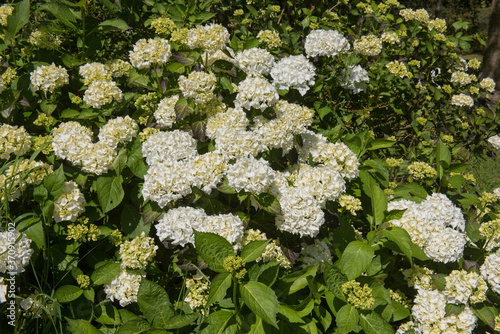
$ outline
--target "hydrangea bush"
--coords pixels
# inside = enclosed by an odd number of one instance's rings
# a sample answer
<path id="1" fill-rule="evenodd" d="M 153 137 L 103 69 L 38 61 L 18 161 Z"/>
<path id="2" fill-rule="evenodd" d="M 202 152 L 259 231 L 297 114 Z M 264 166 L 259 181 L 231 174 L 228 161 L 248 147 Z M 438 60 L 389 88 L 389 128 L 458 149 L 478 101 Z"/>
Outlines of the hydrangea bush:
<path id="1" fill-rule="evenodd" d="M 491 332 L 500 328 L 500 218 L 496 209 L 500 190 L 478 193 L 467 167 L 471 156 L 498 149 L 496 106 L 488 100 L 496 85 L 490 78 L 480 78 L 480 61 L 461 58 L 473 42 L 463 23 L 431 18 L 425 10 L 406 9 L 395 0 L 315 2 L 297 1 L 279 6 L 267 1 L 227 2 L 207 1 L 192 3 L 182 1 L 62 2 L 31 3 L 25 0 L 0 6 L 0 183 L 1 187 L 0 300 L 1 329 L 17 332 L 128 333 L 474 333 Z"/>

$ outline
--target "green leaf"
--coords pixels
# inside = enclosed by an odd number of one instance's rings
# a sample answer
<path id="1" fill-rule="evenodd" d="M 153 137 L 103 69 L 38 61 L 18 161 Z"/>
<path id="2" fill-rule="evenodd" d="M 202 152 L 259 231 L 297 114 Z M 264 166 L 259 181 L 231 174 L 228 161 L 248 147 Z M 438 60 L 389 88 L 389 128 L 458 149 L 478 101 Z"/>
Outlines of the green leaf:
<path id="1" fill-rule="evenodd" d="M 236 321 L 234 311 L 225 309 L 209 314 L 208 321 L 209 325 L 200 332 L 200 334 L 237 334 L 239 327 Z"/>
<path id="2" fill-rule="evenodd" d="M 34 248 L 35 252 L 40 250 L 44 250 L 46 247 L 45 241 L 46 242 L 45 234 L 42 220 L 38 217 L 32 217 L 24 220 L 17 224 L 16 229 L 20 232 L 24 233 L 28 238 L 32 240 L 31 248 Z"/>
<path id="3" fill-rule="evenodd" d="M 93 288 L 88 288 L 83 291 L 83 296 L 88 300 L 91 302 L 94 302 L 95 296 L 95 292 Z"/>
<path id="4" fill-rule="evenodd" d="M 348 281 L 347 277 L 343 274 L 340 268 L 333 266 L 329 264 L 326 264 L 324 275 L 325 280 L 328 288 L 336 297 L 342 300 L 346 300 L 341 288 L 342 285 Z"/>
<path id="5" fill-rule="evenodd" d="M 92 281 L 96 286 L 104 284 L 110 281 L 119 273 L 120 269 L 120 263 L 118 262 L 109 261 L 95 269 L 91 276 Z"/>
<path id="6" fill-rule="evenodd" d="M 483 303 L 479 303 L 481 304 L 475 304 L 471 305 L 471 307 L 474 313 L 479 319 L 493 330 L 494 328 L 495 330 L 495 318 L 498 314 L 498 310 L 494 307 L 492 306 L 488 306 Z"/>
<path id="7" fill-rule="evenodd" d="M 56 198 L 64 191 L 65 185 L 65 177 L 64 172 L 62 164 L 58 169 L 44 178 L 43 183 L 44 186 L 52 197 Z"/>
<path id="8" fill-rule="evenodd" d="M 115 170 L 116 176 L 119 176 L 123 170 L 126 165 L 127 161 L 127 152 L 125 149 L 121 149 L 113 162 L 113 169 Z"/>
<path id="9" fill-rule="evenodd" d="M 146 318 L 153 326 L 165 328 L 170 324 L 169 320 L 174 314 L 172 305 L 167 294 L 164 289 L 157 284 L 143 278 L 142 277 L 137 296 L 137 300 L 139 307 Z"/>
<path id="10" fill-rule="evenodd" d="M 409 259 L 412 264 L 412 242 L 411 237 L 406 230 L 400 227 L 394 226 L 386 229 L 382 230 L 382 235 L 392 242 L 396 244 L 401 252 L 403 252 Z"/>
<path id="11" fill-rule="evenodd" d="M 276 320 L 276 316 L 279 311 L 279 305 L 278 300 L 273 290 L 262 283 L 253 281 L 251 281 L 245 284 L 241 284 L 239 289 L 243 300 L 250 310 L 266 322 L 272 325 L 276 328 L 278 328 Z"/>
<path id="12" fill-rule="evenodd" d="M 73 285 L 64 285 L 56 290 L 54 297 L 61 303 L 66 303 L 75 300 L 82 295 L 83 291 L 81 288 Z"/>
<path id="13" fill-rule="evenodd" d="M 371 225 L 379 226 L 384 220 L 385 212 L 387 209 L 387 197 L 384 192 L 377 184 L 375 180 L 371 177 L 369 173 L 365 171 L 360 171 L 359 175 L 362 182 L 362 187 L 367 196 L 371 199 L 371 209 L 369 214 L 367 214 L 367 218 Z"/>
<path id="14" fill-rule="evenodd" d="M 366 147 L 367 150 L 374 150 L 379 149 L 392 147 L 395 143 L 396 142 L 384 139 L 376 139 L 369 142 Z"/>
<path id="15" fill-rule="evenodd" d="M 174 53 L 173 56 L 176 60 L 176 61 L 184 66 L 194 66 L 197 62 L 198 59 L 200 55 L 198 52 L 192 51 L 181 51 Z"/>
<path id="16" fill-rule="evenodd" d="M 376 313 L 371 313 L 365 314 L 361 313 L 360 316 L 360 324 L 366 334 L 390 334 L 395 332 L 392 326 L 379 315 Z"/>
<path id="17" fill-rule="evenodd" d="M 119 177 L 113 176 L 100 176 L 96 181 L 96 186 L 97 196 L 100 204 L 104 212 L 109 212 L 120 204 L 123 199 L 124 195 L 124 191 L 122 185 L 122 179 L 120 175 Z"/>
<path id="18" fill-rule="evenodd" d="M 209 295 L 207 300 L 206 307 L 208 307 L 214 303 L 219 301 L 225 297 L 228 289 L 229 289 L 232 283 L 232 277 L 231 273 L 226 272 L 220 273 L 211 280 Z"/>
<path id="19" fill-rule="evenodd" d="M 279 314 L 283 316 L 291 323 L 301 323 L 301 324 L 305 323 L 304 321 L 297 311 L 284 304 L 279 303 Z"/>
<path id="20" fill-rule="evenodd" d="M 352 331 L 357 327 L 359 320 L 359 314 L 355 307 L 349 304 L 345 304 L 337 313 L 336 319 L 337 329 L 338 333 L 341 334 L 348 333 Z"/>
<path id="21" fill-rule="evenodd" d="M 352 280 L 360 276 L 366 269 L 372 260 L 374 253 L 374 249 L 360 241 L 353 241 L 349 243 L 341 257 L 340 268 L 342 272 L 347 276 L 348 280 Z"/>
<path id="22" fill-rule="evenodd" d="M 99 24 L 99 27 L 104 28 L 104 30 L 114 30 L 118 29 L 119 30 L 127 30 L 132 29 L 124 20 L 120 19 L 109 19 Z"/>
<path id="23" fill-rule="evenodd" d="M 74 334 L 101 334 L 101 332 L 96 328 L 87 320 L 80 319 L 76 319 L 76 320 L 65 317 L 65 318 L 69 325 L 70 332 Z"/>
<path id="24" fill-rule="evenodd" d="M 308 268 L 295 272 L 288 275 L 281 280 L 284 283 L 288 283 L 290 286 L 287 294 L 292 294 L 308 286 L 308 282 L 307 277 L 310 276 L 315 277 L 318 269 L 318 264 L 307 267 Z"/>
<path id="25" fill-rule="evenodd" d="M 147 321 L 139 318 L 140 319 L 133 319 L 125 322 L 124 325 L 120 326 L 116 334 L 138 334 L 143 333 L 148 330 L 149 330 L 151 326 L 150 325 Z"/>
<path id="26" fill-rule="evenodd" d="M 436 151 L 436 155 L 437 175 L 440 180 L 443 179 L 444 175 L 444 171 L 449 168 L 451 161 L 451 153 L 444 143 L 440 139 L 437 144 Z"/>
<path id="27" fill-rule="evenodd" d="M 201 257 L 207 264 L 212 270 L 219 272 L 225 272 L 223 264 L 224 259 L 230 256 L 235 256 L 234 249 L 228 241 L 222 237 L 214 233 L 204 232 L 200 232 L 194 231 L 195 247 Z"/>
<path id="28" fill-rule="evenodd" d="M 129 156 L 127 161 L 127 165 L 130 169 L 134 175 L 142 179 L 147 172 L 148 168 L 145 163 L 142 154 L 142 145 L 138 137 L 133 140 L 131 148 L 129 150 Z"/>
<path id="29" fill-rule="evenodd" d="M 258 195 L 256 195 L 252 194 L 253 198 L 257 200 L 257 202 L 261 205 L 264 210 L 272 214 L 280 215 L 282 214 L 281 207 L 279 202 L 273 195 L 266 193 L 262 193 Z"/>
<path id="30" fill-rule="evenodd" d="M 111 304 L 107 303 L 109 304 L 102 304 L 98 305 L 95 309 L 95 316 L 97 317 L 97 321 L 105 325 L 110 325 L 115 326 L 121 324 L 122 322 L 120 315 L 116 307 Z"/>
<path id="31" fill-rule="evenodd" d="M 221 77 L 220 80 L 220 82 L 223 88 L 227 90 L 231 93 L 233 93 L 233 87 L 230 80 L 229 79 L 225 77 Z"/>
<path id="32" fill-rule="evenodd" d="M 258 47 L 260 43 L 260 40 L 256 38 L 249 38 L 245 43 L 243 47 L 244 51 L 245 50 L 253 48 Z"/>
<path id="33" fill-rule="evenodd" d="M 7 28 L 9 32 L 12 36 L 16 35 L 22 27 L 28 23 L 30 15 L 30 0 L 24 0 L 18 3 L 17 3 L 12 14 L 7 17 Z"/>
<path id="34" fill-rule="evenodd" d="M 280 266 L 278 261 L 274 261 L 263 264 L 261 263 L 257 263 L 252 266 L 248 272 L 248 276 L 250 281 L 258 281 L 268 286 L 272 286 L 275 283 L 278 276 Z"/>
<path id="35" fill-rule="evenodd" d="M 182 119 L 183 118 L 187 115 L 193 112 L 194 108 L 194 104 L 186 98 L 184 97 L 180 97 L 182 98 L 179 98 L 174 108 L 176 113 L 176 120 Z"/>
<path id="36" fill-rule="evenodd" d="M 63 5 L 56 2 L 50 2 L 45 4 L 40 8 L 48 11 L 54 15 L 60 22 L 72 29 L 77 29 L 75 25 L 77 21 L 74 13 L 67 7 Z"/>
<path id="37" fill-rule="evenodd" d="M 168 321 L 168 324 L 163 328 L 168 329 L 179 329 L 194 323 L 200 316 L 200 314 L 198 313 L 191 313 L 189 314 L 185 314 L 175 315 L 171 317 Z"/>
<path id="38" fill-rule="evenodd" d="M 268 244 L 271 240 L 254 240 L 247 244 L 242 250 L 240 255 L 244 262 L 246 263 L 254 261 L 260 257 L 265 250 Z"/>

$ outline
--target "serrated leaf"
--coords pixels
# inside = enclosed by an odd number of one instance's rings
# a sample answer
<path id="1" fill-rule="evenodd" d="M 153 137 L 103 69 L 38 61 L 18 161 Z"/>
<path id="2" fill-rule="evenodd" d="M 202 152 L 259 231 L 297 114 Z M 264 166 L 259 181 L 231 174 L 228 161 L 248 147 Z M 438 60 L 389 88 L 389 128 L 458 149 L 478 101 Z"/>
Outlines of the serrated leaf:
<path id="1" fill-rule="evenodd" d="M 266 193 L 262 193 L 258 195 L 256 195 L 252 194 L 252 195 L 262 207 L 264 210 L 272 214 L 280 215 L 282 214 L 281 207 L 279 202 L 273 195 Z"/>
<path id="2" fill-rule="evenodd" d="M 304 321 L 297 311 L 293 309 L 285 304 L 283 304 L 279 303 L 279 314 L 280 314 L 286 318 L 290 323 L 301 323 L 301 324 L 305 323 Z"/>
<path id="3" fill-rule="evenodd" d="M 132 28 L 123 20 L 121 19 L 110 19 L 100 23 L 99 26 L 100 27 L 104 28 L 106 30 L 111 30 L 115 29 L 120 30 L 128 30 Z"/>
<path id="4" fill-rule="evenodd" d="M 346 248 L 343 253 L 341 258 L 340 267 L 341 271 L 345 274 L 348 280 L 352 280 L 360 276 L 366 269 L 372 260 L 374 255 L 374 249 L 360 241 L 351 241 Z"/>
<path id="5" fill-rule="evenodd" d="M 115 208 L 120 204 L 124 197 L 124 191 L 122 185 L 122 179 L 120 175 L 119 177 L 113 176 L 100 176 L 96 181 L 96 190 L 98 199 L 101 206 L 104 212 L 108 212 Z"/>
<path id="6" fill-rule="evenodd" d="M 454 315 L 458 315 L 463 312 L 465 308 L 465 304 L 457 305 L 449 303 L 449 304 L 446 305 L 445 310 L 446 311 L 445 316 Z"/>
<path id="7" fill-rule="evenodd" d="M 113 162 L 113 169 L 115 170 L 116 176 L 119 176 L 123 170 L 127 163 L 127 152 L 125 149 L 121 149 Z"/>
<path id="8" fill-rule="evenodd" d="M 275 283 L 278 276 L 280 266 L 278 261 L 269 262 L 264 264 L 260 263 L 257 263 L 253 266 L 252 266 L 248 272 L 248 276 L 250 281 L 259 281 L 267 286 L 271 286 Z"/>
<path id="9" fill-rule="evenodd" d="M 200 332 L 200 334 L 235 334 L 238 332 L 239 326 L 236 321 L 234 311 L 225 309 L 209 314 L 208 321 L 209 325 Z"/>
<path id="10" fill-rule="evenodd" d="M 110 281 L 119 273 L 120 269 L 120 263 L 118 262 L 114 262 L 110 261 L 95 269 L 91 276 L 91 279 L 95 286 L 96 285 L 101 285 L 106 283 Z"/>
<path id="11" fill-rule="evenodd" d="M 376 139 L 369 142 L 366 147 L 367 150 L 374 150 L 379 149 L 392 147 L 395 143 L 396 142 L 384 139 Z"/>
<path id="12" fill-rule="evenodd" d="M 191 313 L 189 314 L 185 314 L 175 315 L 171 317 L 168 321 L 168 324 L 163 328 L 168 329 L 179 329 L 194 323 L 200 316 L 200 314 L 196 313 Z"/>
<path id="13" fill-rule="evenodd" d="M 220 80 L 220 82 L 223 88 L 227 90 L 231 93 L 233 93 L 233 87 L 231 82 L 228 78 L 224 77 L 221 77 Z"/>
<path id="14" fill-rule="evenodd" d="M 267 246 L 271 240 L 254 240 L 247 244 L 242 250 L 240 256 L 243 260 L 246 263 L 254 261 L 260 257 L 265 250 Z"/>
<path id="15" fill-rule="evenodd" d="M 183 118 L 187 115 L 193 112 L 194 108 L 194 105 L 187 98 L 183 97 L 182 97 L 178 99 L 174 108 L 176 113 L 176 120 L 182 119 Z"/>
<path id="16" fill-rule="evenodd" d="M 355 307 L 349 304 L 345 304 L 337 313 L 336 318 L 337 330 L 339 334 L 346 334 L 352 331 L 357 327 L 359 320 L 359 314 Z"/>
<path id="17" fill-rule="evenodd" d="M 220 273 L 212 279 L 210 286 L 209 294 L 206 305 L 208 307 L 214 303 L 219 301 L 225 297 L 228 289 L 229 289 L 232 283 L 232 277 L 231 273 L 225 272 L 224 273 Z"/>
<path id="18" fill-rule="evenodd" d="M 412 264 L 412 242 L 411 237 L 406 230 L 400 227 L 394 226 L 386 229 L 382 230 L 382 235 L 390 241 L 394 243 L 398 246 L 399 250 L 407 256 Z"/>
<path id="19" fill-rule="evenodd" d="M 92 326 L 88 320 L 76 319 L 70 319 L 66 317 L 65 318 L 67 322 L 68 322 L 71 333 L 76 334 L 101 334 L 101 332 L 96 328 L 93 325 Z"/>
<path id="20" fill-rule="evenodd" d="M 61 303 L 66 303 L 75 300 L 82 295 L 83 291 L 81 288 L 73 285 L 64 285 L 56 290 L 54 297 Z"/>
<path id="21" fill-rule="evenodd" d="M 110 325 L 114 326 L 118 325 L 122 323 L 120 315 L 116 307 L 111 304 L 108 303 L 106 304 L 97 305 L 97 306 L 95 310 L 95 316 L 97 317 L 97 321 L 105 325 Z"/>
<path id="22" fill-rule="evenodd" d="M 65 187 L 65 177 L 64 172 L 62 164 L 58 169 L 44 178 L 43 183 L 44 187 L 46 188 L 48 192 L 53 198 L 57 198 L 64 191 Z"/>
<path id="23" fill-rule="evenodd" d="M 395 332 L 392 326 L 379 315 L 376 313 L 370 313 L 366 314 L 360 313 L 360 325 L 363 329 L 366 334 L 390 334 Z"/>
<path id="24" fill-rule="evenodd" d="M 336 297 L 342 300 L 346 300 L 341 288 L 342 285 L 348 281 L 347 277 L 344 275 L 340 269 L 329 264 L 326 264 L 324 275 L 325 280 L 328 288 Z"/>
<path id="25" fill-rule="evenodd" d="M 262 283 L 253 281 L 245 283 L 239 286 L 240 293 L 244 302 L 250 309 L 254 313 L 268 323 L 277 328 L 276 316 L 279 311 L 279 305 L 278 300 L 273 290 Z"/>
<path id="26" fill-rule="evenodd" d="M 60 22 L 69 27 L 76 30 L 77 29 L 75 25 L 77 21 L 74 13 L 67 7 L 56 2 L 49 2 L 40 7 L 41 9 L 45 9 L 55 16 Z"/>
<path id="27" fill-rule="evenodd" d="M 14 36 L 20 31 L 22 27 L 28 23 L 30 15 L 30 0 L 24 0 L 18 3 L 17 3 L 11 16 L 7 16 L 7 28 L 10 34 Z"/>
<path id="28" fill-rule="evenodd" d="M 440 139 L 437 144 L 436 151 L 437 178 L 442 179 L 444 176 L 444 171 L 449 168 L 451 161 L 451 152 L 446 146 Z"/>
<path id="29" fill-rule="evenodd" d="M 318 269 L 318 264 L 307 267 L 307 268 L 290 274 L 284 277 L 281 281 L 285 283 L 289 283 L 290 285 L 288 292 L 290 295 L 308 286 L 308 282 L 307 277 L 310 276 L 315 277 Z"/>
<path id="30" fill-rule="evenodd" d="M 144 315 L 153 326 L 165 328 L 170 324 L 170 320 L 174 314 L 172 305 L 167 294 L 164 289 L 157 284 L 142 277 L 137 296 L 137 300 L 139 307 Z"/>
<path id="31" fill-rule="evenodd" d="M 177 62 L 183 65 L 184 66 L 193 66 L 196 64 L 199 57 L 199 53 L 191 51 L 180 51 L 175 53 L 174 52 L 173 56 Z"/>
<path id="32" fill-rule="evenodd" d="M 476 316 L 484 323 L 492 329 L 492 330 L 495 329 L 495 318 L 498 314 L 498 310 L 494 307 L 485 305 L 484 303 L 479 303 L 481 304 L 475 304 L 471 305 L 471 308 Z"/>
<path id="33" fill-rule="evenodd" d="M 206 140 L 206 125 L 207 125 L 205 121 L 196 121 L 198 122 L 193 122 L 191 126 L 192 134 L 194 138 L 200 140 L 198 141 L 205 142 Z"/>
<path id="34" fill-rule="evenodd" d="M 199 254 L 202 258 L 212 270 L 219 272 L 225 272 L 223 264 L 224 259 L 230 256 L 235 256 L 234 249 L 228 241 L 222 237 L 214 233 L 194 231 L 195 247 Z"/>

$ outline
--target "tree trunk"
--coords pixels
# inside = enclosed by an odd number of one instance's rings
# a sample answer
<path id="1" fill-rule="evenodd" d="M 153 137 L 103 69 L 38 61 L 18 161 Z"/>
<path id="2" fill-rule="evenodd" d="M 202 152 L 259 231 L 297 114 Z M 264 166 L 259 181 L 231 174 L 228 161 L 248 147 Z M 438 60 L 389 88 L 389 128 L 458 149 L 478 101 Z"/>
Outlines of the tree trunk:
<path id="1" fill-rule="evenodd" d="M 490 77 L 496 82 L 496 90 L 500 90 L 500 0 L 494 0 L 492 4 L 488 30 L 488 34 L 487 45 L 484 54 L 482 65 L 482 69 L 481 78 Z"/>

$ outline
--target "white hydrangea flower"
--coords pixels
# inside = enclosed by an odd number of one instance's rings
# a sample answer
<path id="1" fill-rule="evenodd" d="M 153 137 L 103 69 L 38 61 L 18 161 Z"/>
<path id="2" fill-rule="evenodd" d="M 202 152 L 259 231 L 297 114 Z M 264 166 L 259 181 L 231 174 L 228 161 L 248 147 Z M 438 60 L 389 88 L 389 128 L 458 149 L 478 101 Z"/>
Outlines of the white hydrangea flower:
<path id="1" fill-rule="evenodd" d="M 204 220 L 202 232 L 211 232 L 219 235 L 224 238 L 230 243 L 232 244 L 235 249 L 239 249 L 244 233 L 245 227 L 243 221 L 239 217 L 230 213 L 228 214 L 222 214 L 211 216 L 207 216 Z"/>
<path id="2" fill-rule="evenodd" d="M 242 108 L 238 107 L 236 108 L 230 108 L 225 112 L 219 113 L 215 115 L 208 117 L 207 121 L 206 134 L 208 137 L 214 139 L 218 137 L 219 135 L 228 131 L 243 131 L 248 127 L 249 121 L 246 116 L 246 114 Z"/>
<path id="3" fill-rule="evenodd" d="M 457 304 L 465 304 L 469 303 L 472 304 L 484 301 L 486 298 L 487 285 L 484 279 L 476 272 L 467 272 L 464 270 L 453 270 L 446 278 L 446 287 L 444 291 L 448 303 Z"/>
<path id="4" fill-rule="evenodd" d="M 92 131 L 88 128 L 74 121 L 62 123 L 53 130 L 53 136 L 52 145 L 55 155 L 61 158 L 66 159 L 73 163 L 78 165 L 81 164 L 82 156 L 82 152 L 87 150 L 87 147 L 92 144 Z"/>
<path id="5" fill-rule="evenodd" d="M 264 78 L 256 77 L 248 77 L 239 83 L 238 88 L 238 93 L 234 102 L 236 107 L 241 107 L 249 110 L 252 108 L 263 110 L 276 104 L 280 98 L 275 87 Z"/>
<path id="6" fill-rule="evenodd" d="M 134 302 L 137 302 L 137 295 L 140 285 L 142 278 L 146 276 L 144 273 L 136 273 L 128 272 L 124 267 L 120 271 L 111 281 L 104 285 L 104 289 L 107 298 L 108 298 L 112 301 L 117 300 L 122 307 L 126 306 Z"/>
<path id="7" fill-rule="evenodd" d="M 24 128 L 23 126 L 18 127 L 7 124 L 3 124 L 0 127 L 0 159 L 9 159 L 11 155 L 17 155 L 21 156 L 25 154 L 30 150 L 31 146 L 31 141 L 30 136 Z"/>
<path id="8" fill-rule="evenodd" d="M 192 172 L 193 160 L 187 160 L 189 161 L 162 163 L 157 163 L 150 165 L 147 173 L 144 177 L 144 182 L 142 192 L 142 194 L 145 200 L 150 199 L 154 201 L 162 208 L 170 202 L 180 199 L 192 192 L 191 186 L 197 182 Z"/>
<path id="9" fill-rule="evenodd" d="M 187 44 L 191 49 L 197 48 L 201 48 L 212 51 L 221 50 L 226 47 L 226 45 L 229 41 L 230 36 L 228 30 L 220 24 L 209 24 L 211 25 L 198 26 L 189 30 L 187 38 L 188 39 Z"/>
<path id="10" fill-rule="evenodd" d="M 262 158 L 258 159 L 250 155 L 250 156 L 238 158 L 235 163 L 227 167 L 226 175 L 230 186 L 237 191 L 243 190 L 250 193 L 259 194 L 266 191 L 272 184 L 275 172 L 270 166 L 268 162 Z"/>
<path id="11" fill-rule="evenodd" d="M 291 88 L 296 88 L 303 96 L 310 88 L 310 86 L 314 85 L 315 68 L 313 64 L 308 61 L 303 55 L 298 55 L 294 56 L 291 56 L 284 58 L 275 64 L 270 73 L 275 85 L 280 89 L 287 90 Z"/>
<path id="12" fill-rule="evenodd" d="M 154 239 L 145 235 L 145 232 L 142 232 L 140 236 L 136 237 L 130 241 L 126 241 L 120 245 L 120 258 L 122 261 L 122 266 L 127 268 L 134 269 L 144 269 L 153 259 L 156 254 L 156 251 L 159 247 L 154 244 Z"/>
<path id="13" fill-rule="evenodd" d="M 486 257 L 484 262 L 480 269 L 482 277 L 487 281 L 491 289 L 498 294 L 500 294 L 500 248 L 495 253 L 491 254 Z"/>
<path id="14" fill-rule="evenodd" d="M 176 120 L 176 116 L 175 105 L 179 99 L 179 95 L 174 95 L 174 96 L 163 98 L 158 105 L 158 109 L 154 112 L 154 116 L 158 123 L 159 124 L 164 127 L 170 127 L 174 124 Z"/>
<path id="15" fill-rule="evenodd" d="M 488 142 L 496 149 L 500 149 L 500 136 L 498 135 L 496 135 L 489 138 L 488 137 Z"/>
<path id="16" fill-rule="evenodd" d="M 31 161 L 28 159 L 21 159 L 10 165 L 4 173 L 0 175 L 0 198 L 3 202 L 6 198 L 10 201 L 16 200 L 26 188 L 28 184 L 38 184 L 48 175 L 53 171 L 52 166 L 42 162 L 35 161 Z"/>
<path id="17" fill-rule="evenodd" d="M 355 51 L 363 55 L 371 56 L 375 56 L 381 53 L 382 49 L 382 40 L 377 37 L 373 35 L 366 35 L 355 41 L 353 45 L 354 51 Z"/>
<path id="18" fill-rule="evenodd" d="M 119 143 L 130 142 L 137 134 L 138 130 L 138 126 L 136 122 L 128 116 L 124 117 L 118 117 L 114 119 L 109 120 L 100 130 L 98 135 L 99 141 L 111 147 L 116 148 Z"/>
<path id="19" fill-rule="evenodd" d="M 6 298 L 8 286 L 4 282 L 4 277 L 0 277 L 0 304 L 7 301 L 7 298 Z"/>
<path id="20" fill-rule="evenodd" d="M 317 30 L 312 30 L 307 36 L 305 40 L 305 51 L 308 57 L 327 56 L 331 57 L 336 55 L 340 53 L 346 52 L 350 49 L 350 45 L 347 39 L 343 36 L 336 30 L 326 30 L 319 29 Z"/>
<path id="21" fill-rule="evenodd" d="M 461 211 L 460 208 L 456 207 L 446 195 L 439 193 L 434 193 L 428 196 L 424 201 L 420 203 L 420 208 L 425 211 L 427 211 L 432 215 L 433 219 L 439 220 L 446 227 L 450 227 L 457 230 L 461 232 L 465 232 L 465 220 Z"/>
<path id="22" fill-rule="evenodd" d="M 470 96 L 469 96 L 462 93 L 461 94 L 455 95 L 452 96 L 451 104 L 454 105 L 459 106 L 463 106 L 472 107 L 474 104 L 473 98 Z"/>
<path id="23" fill-rule="evenodd" d="M 337 200 L 344 191 L 345 193 L 345 181 L 337 170 L 329 166 L 318 166 L 314 167 L 307 165 L 299 165 L 299 168 L 297 172 L 293 177 L 295 178 L 294 186 L 303 190 L 307 190 L 308 193 L 313 194 L 314 197 L 320 205 L 324 205 L 329 200 Z"/>
<path id="24" fill-rule="evenodd" d="M 303 263 L 302 266 L 304 268 L 314 265 L 319 264 L 318 271 L 323 272 L 327 264 L 333 264 L 332 257 L 330 250 L 327 244 L 323 241 L 315 239 L 314 244 L 308 245 L 304 243 L 301 244 L 301 259 Z"/>
<path id="25" fill-rule="evenodd" d="M 83 98 L 84 102 L 93 107 L 99 109 L 104 105 L 110 103 L 114 100 L 118 102 L 122 101 L 123 94 L 114 81 L 99 80 L 95 81 L 92 81 L 85 92 Z"/>
<path id="26" fill-rule="evenodd" d="M 487 78 L 482 79 L 479 84 L 481 88 L 481 89 L 485 90 L 490 93 L 493 93 L 495 90 L 496 83 L 495 82 L 492 78 L 487 77 Z"/>
<path id="27" fill-rule="evenodd" d="M 167 40 L 157 37 L 152 39 L 141 39 L 136 42 L 133 48 L 133 51 L 129 52 L 130 61 L 133 66 L 140 69 L 149 67 L 154 64 L 165 64 L 169 59 L 171 55 L 171 49 L 169 44 Z"/>
<path id="28" fill-rule="evenodd" d="M 441 292 L 437 290 L 433 290 L 417 289 L 417 295 L 414 300 L 414 305 L 412 309 L 412 315 L 415 321 L 419 323 L 434 323 L 438 322 L 445 317 L 446 313 L 445 309 L 446 305 L 446 296 Z"/>
<path id="29" fill-rule="evenodd" d="M 80 75 L 84 78 L 84 84 L 88 86 L 91 82 L 99 80 L 110 81 L 112 80 L 112 75 L 108 71 L 107 66 L 101 63 L 97 62 L 89 63 L 84 65 L 80 66 L 79 71 Z"/>
<path id="30" fill-rule="evenodd" d="M 85 211 L 86 201 L 84 196 L 75 181 L 69 181 L 65 183 L 65 187 L 63 193 L 57 197 L 54 201 L 54 219 L 56 222 L 67 221 L 75 222 L 79 215 Z"/>
<path id="31" fill-rule="evenodd" d="M 186 132 L 178 130 L 167 132 L 157 132 L 150 136 L 142 145 L 142 154 L 146 159 L 147 165 L 152 165 L 160 163 L 165 163 L 170 164 L 182 160 L 192 160 L 198 155 L 196 149 L 196 140 Z"/>
<path id="32" fill-rule="evenodd" d="M 234 158 L 238 158 L 250 155 L 256 155 L 267 150 L 267 147 L 260 142 L 257 134 L 251 131 L 235 130 L 226 129 L 226 130 L 220 132 L 216 138 L 215 150 L 225 158 L 223 159 L 229 160 Z"/>
<path id="33" fill-rule="evenodd" d="M 238 67 L 243 70 L 246 74 L 256 76 L 269 74 L 271 70 L 275 64 L 275 60 L 273 55 L 268 51 L 264 49 L 258 48 L 251 48 L 240 52 L 236 55 L 235 60 Z"/>
<path id="34" fill-rule="evenodd" d="M 345 72 L 345 81 L 341 82 L 342 86 L 343 86 L 353 91 L 354 94 L 357 94 L 367 89 L 367 84 L 369 81 L 368 72 L 359 65 L 355 66 L 350 66 Z"/>
<path id="35" fill-rule="evenodd" d="M 178 81 L 179 87 L 183 95 L 183 96 L 193 98 L 196 104 L 201 104 L 206 103 L 215 98 L 214 91 L 216 82 L 216 78 L 213 73 L 197 72 L 196 71 L 190 73 L 188 77 L 180 76 Z"/>
<path id="36" fill-rule="evenodd" d="M 472 80 L 470 76 L 466 73 L 462 71 L 455 71 L 457 72 L 453 72 L 451 78 L 451 82 L 457 83 L 458 84 L 462 86 L 465 86 L 471 83 Z"/>
<path id="37" fill-rule="evenodd" d="M 41 90 L 45 92 L 53 93 L 56 89 L 64 85 L 69 83 L 69 76 L 66 69 L 61 66 L 57 66 L 53 63 L 48 66 L 38 66 L 34 71 L 30 73 L 31 82 L 36 90 Z"/>
<path id="38" fill-rule="evenodd" d="M 400 39 L 397 33 L 392 31 L 386 31 L 388 32 L 384 32 L 381 37 L 382 41 L 391 44 L 395 44 L 400 42 Z"/>
<path id="39" fill-rule="evenodd" d="M 10 231 L 0 232 L 0 272 L 3 273 L 18 274 L 24 272 L 24 267 L 28 264 L 33 253 L 33 249 L 30 248 L 31 240 L 24 234 L 16 230 Z"/>
<path id="40" fill-rule="evenodd" d="M 190 207 L 178 207 L 180 208 L 171 209 L 160 217 L 157 224 L 155 226 L 157 231 L 157 235 L 161 241 L 168 240 L 172 240 L 172 245 L 180 245 L 183 247 L 188 243 L 194 244 L 194 235 L 192 230 L 202 231 L 204 225 L 204 221 L 207 216 L 203 209 L 197 209 Z"/>
<path id="41" fill-rule="evenodd" d="M 113 163 L 117 155 L 117 150 L 113 147 L 107 145 L 109 144 L 102 142 L 97 143 L 87 146 L 85 151 L 83 151 L 81 162 L 82 170 L 86 172 L 98 175 L 105 173 L 109 170 L 113 170 Z"/>
<path id="42" fill-rule="evenodd" d="M 212 151 L 198 156 L 193 160 L 192 171 L 195 180 L 193 185 L 199 188 L 203 191 L 208 194 L 221 182 L 227 167 L 227 162 L 223 155 L 216 151 Z"/>

